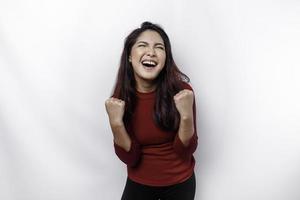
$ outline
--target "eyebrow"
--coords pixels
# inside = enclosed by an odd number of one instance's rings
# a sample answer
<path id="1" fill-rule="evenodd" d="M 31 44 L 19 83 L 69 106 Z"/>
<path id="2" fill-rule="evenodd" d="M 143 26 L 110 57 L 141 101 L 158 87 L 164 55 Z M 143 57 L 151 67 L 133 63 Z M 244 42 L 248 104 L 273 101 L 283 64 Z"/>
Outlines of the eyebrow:
<path id="1" fill-rule="evenodd" d="M 137 45 L 139 43 L 150 44 L 144 41 L 140 41 L 138 43 L 137 41 Z M 155 45 L 160 45 L 164 46 L 164 44 L 162 43 L 155 43 Z"/>

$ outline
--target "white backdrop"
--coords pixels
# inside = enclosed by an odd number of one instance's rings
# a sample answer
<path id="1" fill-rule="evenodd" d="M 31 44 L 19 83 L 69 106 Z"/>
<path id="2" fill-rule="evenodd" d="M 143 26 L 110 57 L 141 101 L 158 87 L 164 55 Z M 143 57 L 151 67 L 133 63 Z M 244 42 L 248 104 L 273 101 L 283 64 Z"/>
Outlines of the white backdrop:
<path id="1" fill-rule="evenodd" d="M 161 24 L 169 35 L 172 44 L 175 60 L 182 70 L 189 76 L 196 95 L 199 144 L 195 157 L 197 161 L 196 168 L 197 183 L 196 200 L 300 200 L 300 68 L 300 2 L 296 0 L 254 0 L 250 1 L 222 0 L 197 1 L 173 0 L 132 1 L 60 0 L 0 0 L 0 199 L 7 200 L 115 200 L 120 199 L 126 178 L 126 167 L 114 154 L 112 136 L 103 102 L 110 96 L 115 79 L 125 36 L 145 20 Z"/>

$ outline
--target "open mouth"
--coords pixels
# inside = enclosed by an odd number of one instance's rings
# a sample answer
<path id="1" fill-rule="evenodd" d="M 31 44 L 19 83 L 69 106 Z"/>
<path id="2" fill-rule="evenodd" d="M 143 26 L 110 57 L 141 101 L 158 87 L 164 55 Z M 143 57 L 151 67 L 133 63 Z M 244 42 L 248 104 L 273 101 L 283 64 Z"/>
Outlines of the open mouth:
<path id="1" fill-rule="evenodd" d="M 145 67 L 150 68 L 154 68 L 157 64 L 157 62 L 149 60 L 145 60 L 143 61 L 142 62 L 142 63 Z"/>

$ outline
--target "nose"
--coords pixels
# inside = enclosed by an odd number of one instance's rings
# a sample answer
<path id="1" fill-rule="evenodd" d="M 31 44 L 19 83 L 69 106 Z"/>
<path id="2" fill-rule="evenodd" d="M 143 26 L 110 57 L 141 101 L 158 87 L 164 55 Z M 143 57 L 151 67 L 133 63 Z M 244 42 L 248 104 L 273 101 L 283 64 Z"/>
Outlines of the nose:
<path id="1" fill-rule="evenodd" d="M 155 56 L 156 55 L 155 52 L 154 48 L 149 47 L 147 50 L 147 53 L 145 53 L 149 56 Z"/>

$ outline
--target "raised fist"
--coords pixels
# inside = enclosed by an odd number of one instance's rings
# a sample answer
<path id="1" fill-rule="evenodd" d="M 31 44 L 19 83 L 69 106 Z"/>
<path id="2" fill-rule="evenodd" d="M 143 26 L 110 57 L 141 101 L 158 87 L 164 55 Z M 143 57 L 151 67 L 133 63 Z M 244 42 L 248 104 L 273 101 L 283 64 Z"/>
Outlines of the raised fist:
<path id="1" fill-rule="evenodd" d="M 194 95 L 192 90 L 184 89 L 179 92 L 173 97 L 174 99 L 175 104 L 177 109 L 180 114 L 181 117 L 189 117 L 193 116 L 193 107 Z"/>
<path id="2" fill-rule="evenodd" d="M 123 117 L 125 109 L 125 101 L 121 100 L 117 98 L 112 97 L 108 99 L 105 102 L 106 111 L 109 117 L 110 124 L 113 125 L 119 125 L 123 123 Z"/>

